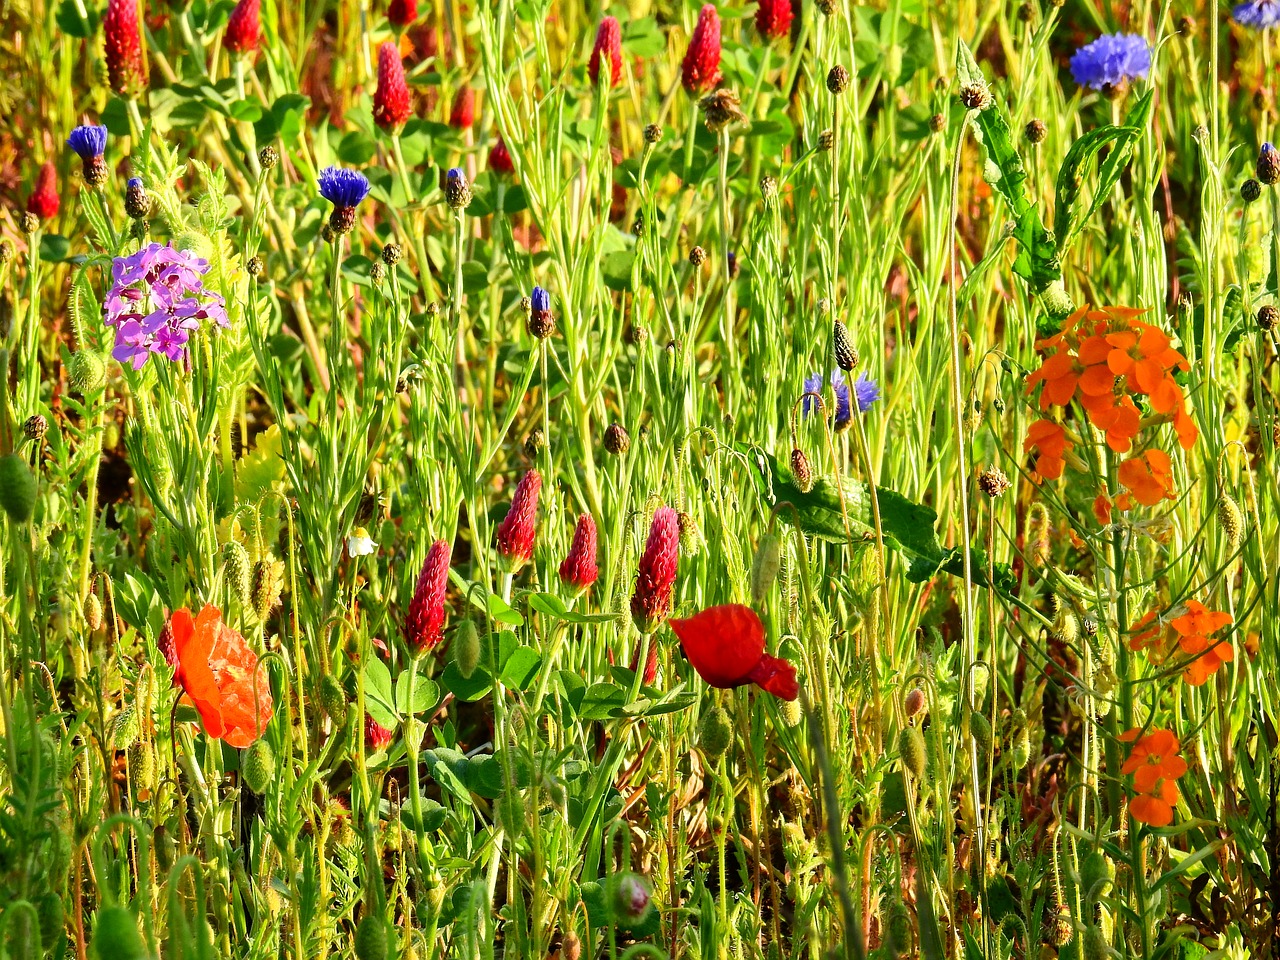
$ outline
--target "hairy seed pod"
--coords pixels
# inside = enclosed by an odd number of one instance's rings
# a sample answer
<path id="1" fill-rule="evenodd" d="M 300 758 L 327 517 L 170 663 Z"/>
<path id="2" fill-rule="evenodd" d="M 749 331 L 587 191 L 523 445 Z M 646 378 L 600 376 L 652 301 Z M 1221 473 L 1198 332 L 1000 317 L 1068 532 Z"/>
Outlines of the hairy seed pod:
<path id="1" fill-rule="evenodd" d="M 107 906 L 98 911 L 94 927 L 91 948 L 96 960 L 142 960 L 149 955 L 132 912 L 123 906 Z"/>
<path id="2" fill-rule="evenodd" d="M 793 729 L 799 725 L 803 718 L 803 709 L 798 699 L 796 700 L 781 700 L 777 702 L 779 716 L 783 724 L 788 728 Z"/>
<path id="3" fill-rule="evenodd" d="M 909 909 L 900 899 L 895 899 L 889 907 L 886 919 L 884 943 L 891 954 L 896 957 L 908 954 L 912 946 L 912 924 Z"/>
<path id="4" fill-rule="evenodd" d="M 809 493 L 814 487 L 814 477 L 807 457 L 800 448 L 796 447 L 791 452 L 790 461 L 791 469 L 796 487 L 803 493 Z"/>
<path id="5" fill-rule="evenodd" d="M 283 564 L 268 555 L 257 561 L 252 567 L 250 600 L 259 623 L 265 623 L 271 612 L 280 600 L 283 584 L 281 573 Z"/>
<path id="6" fill-rule="evenodd" d="M 270 743 L 264 738 L 259 738 L 245 752 L 241 767 L 241 772 L 244 782 L 254 794 L 263 795 L 276 778 L 276 758 Z"/>
<path id="7" fill-rule="evenodd" d="M 898 750 L 905 770 L 909 773 L 918 781 L 924 778 L 927 768 L 927 751 L 923 735 L 918 727 L 908 726 L 901 730 L 898 737 Z"/>
<path id="8" fill-rule="evenodd" d="M 366 913 L 357 927 L 354 943 L 354 952 L 358 960 L 386 960 L 388 953 L 388 935 L 385 919 Z"/>
<path id="9" fill-rule="evenodd" d="M 103 608 L 101 600 L 95 592 L 91 592 L 85 597 L 83 613 L 86 623 L 92 633 L 100 629 L 103 623 Z"/>
<path id="10" fill-rule="evenodd" d="M 28 522 L 33 514 L 37 495 L 37 483 L 36 478 L 23 458 L 15 453 L 0 457 L 0 506 L 13 522 L 20 525 Z"/>
<path id="11" fill-rule="evenodd" d="M 970 731 L 975 740 L 981 755 L 985 757 L 990 754 L 992 743 L 992 728 L 989 720 L 980 710 L 974 709 L 970 715 Z"/>
<path id="12" fill-rule="evenodd" d="M 322 679 L 320 689 L 320 698 L 321 706 L 326 716 L 336 725 L 340 725 L 345 722 L 348 710 L 348 703 L 346 695 L 339 680 L 333 674 L 325 674 Z"/>
<path id="13" fill-rule="evenodd" d="M 1099 926 L 1090 924 L 1085 927 L 1081 945 L 1082 960 L 1106 960 L 1110 955 L 1110 949 L 1105 935 Z"/>
<path id="14" fill-rule="evenodd" d="M 243 605 L 249 602 L 251 586 L 251 566 L 248 553 L 245 547 L 236 540 L 226 542 L 223 549 L 223 566 L 227 584 L 235 598 Z"/>
<path id="15" fill-rule="evenodd" d="M 750 577 L 752 602 L 756 607 L 762 603 L 778 574 L 781 564 L 781 540 L 775 533 L 767 533 L 761 538 L 754 557 Z"/>
<path id="16" fill-rule="evenodd" d="M 717 759 L 725 753 L 733 741 L 734 731 L 728 712 L 721 706 L 717 705 L 702 716 L 699 734 L 699 745 L 711 760 Z"/>
<path id="17" fill-rule="evenodd" d="M 1042 567 L 1048 563 L 1050 551 L 1050 541 L 1049 534 L 1050 522 L 1047 508 L 1042 502 L 1036 502 L 1031 507 L 1027 516 L 1025 534 L 1025 543 L 1029 561 L 1035 566 Z"/>
<path id="18" fill-rule="evenodd" d="M 904 712 L 909 719 L 918 716 L 927 710 L 927 702 L 925 692 L 920 688 L 915 686 L 906 696 L 904 700 Z"/>
<path id="19" fill-rule="evenodd" d="M 471 619 L 464 619 L 455 630 L 452 646 L 454 661 L 462 677 L 469 679 L 478 667 L 481 655 L 481 643 L 477 627 Z"/>
<path id="20" fill-rule="evenodd" d="M 149 791 L 154 788 L 156 777 L 156 754 L 153 746 L 144 739 L 138 739 L 129 752 L 129 763 L 135 789 Z"/>
<path id="21" fill-rule="evenodd" d="M 1235 550 L 1239 547 L 1242 541 L 1245 528 L 1244 516 L 1239 505 L 1229 494 L 1224 493 L 1218 498 L 1216 511 L 1218 523 L 1231 548 Z"/>
<path id="22" fill-rule="evenodd" d="M 138 739 L 139 729 L 139 720 L 134 704 L 130 703 L 124 707 L 115 719 L 112 734 L 112 744 L 114 749 L 127 752 Z"/>

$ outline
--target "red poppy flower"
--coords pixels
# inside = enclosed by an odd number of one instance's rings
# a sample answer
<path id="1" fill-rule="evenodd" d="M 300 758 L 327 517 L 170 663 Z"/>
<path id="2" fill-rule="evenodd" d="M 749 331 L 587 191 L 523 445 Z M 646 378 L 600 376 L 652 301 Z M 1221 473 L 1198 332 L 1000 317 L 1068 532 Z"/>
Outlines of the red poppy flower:
<path id="1" fill-rule="evenodd" d="M 787 661 L 765 653 L 765 630 L 757 614 L 746 605 L 728 604 L 706 609 L 690 618 L 669 621 L 688 660 L 705 682 L 714 687 L 733 688 L 751 683 L 782 699 L 795 701 L 799 692 L 795 667 Z"/>
<path id="2" fill-rule="evenodd" d="M 258 658 L 243 636 L 225 624 L 218 609 L 207 603 L 195 618 L 186 607 L 175 611 L 170 621 L 177 666 L 177 677 L 186 697 L 196 707 L 207 734 L 238 748 L 248 747 L 261 736 L 273 715 L 273 701 L 267 675 L 258 669 Z"/>

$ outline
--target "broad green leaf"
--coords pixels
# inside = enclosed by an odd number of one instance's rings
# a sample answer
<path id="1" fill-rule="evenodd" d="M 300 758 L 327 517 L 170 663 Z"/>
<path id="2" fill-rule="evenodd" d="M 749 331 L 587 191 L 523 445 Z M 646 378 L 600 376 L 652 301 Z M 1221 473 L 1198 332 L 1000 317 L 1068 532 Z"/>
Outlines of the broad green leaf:
<path id="1" fill-rule="evenodd" d="M 384 727 L 393 728 L 399 723 L 389 670 L 384 662 L 374 656 L 366 662 L 364 679 L 366 708 L 375 721 Z"/>
<path id="2" fill-rule="evenodd" d="M 520 646 L 512 653 L 503 666 L 500 679 L 506 686 L 524 691 L 535 677 L 542 660 L 537 651 L 527 646 Z"/>
<path id="3" fill-rule="evenodd" d="M 585 692 L 578 710 L 579 716 L 584 720 L 605 720 L 617 716 L 621 711 L 625 703 L 625 692 L 618 685 L 610 683 L 597 683 L 590 686 Z"/>
<path id="4" fill-rule="evenodd" d="M 400 713 L 419 714 L 425 712 L 439 701 L 439 687 L 433 680 L 420 674 L 412 677 L 412 689 L 410 685 L 412 671 L 404 670 L 397 679 L 395 686 L 395 703 Z"/>

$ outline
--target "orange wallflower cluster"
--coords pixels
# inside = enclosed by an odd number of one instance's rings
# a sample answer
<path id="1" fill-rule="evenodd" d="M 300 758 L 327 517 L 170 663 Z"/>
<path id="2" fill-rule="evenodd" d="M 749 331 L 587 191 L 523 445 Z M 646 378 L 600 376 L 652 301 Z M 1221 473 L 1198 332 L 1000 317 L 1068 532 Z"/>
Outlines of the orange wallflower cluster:
<path id="1" fill-rule="evenodd" d="M 1182 389 L 1174 378 L 1174 370 L 1188 370 L 1188 363 L 1159 328 L 1138 318 L 1143 311 L 1118 306 L 1092 310 L 1085 306 L 1069 317 L 1058 334 L 1035 343 L 1038 350 L 1048 353 L 1040 367 L 1028 376 L 1028 393 L 1040 387 L 1039 408 L 1044 412 L 1055 406 L 1066 408 L 1076 401 L 1085 412 L 1090 423 L 1104 434 L 1107 445 L 1118 454 L 1129 453 L 1142 426 L 1142 417 L 1134 398 L 1145 397 L 1154 413 L 1173 423 L 1181 445 L 1190 449 L 1199 434 L 1187 410 Z M 1149 507 L 1174 496 L 1170 460 L 1165 452 L 1151 448 L 1122 462 L 1118 476 L 1125 491 L 1115 498 L 1115 505 L 1125 511 L 1136 502 Z M 1056 479 L 1062 475 L 1066 454 L 1074 447 L 1061 424 L 1046 418 L 1031 424 L 1023 449 L 1040 451 L 1036 470 L 1046 479 Z"/>
<path id="2" fill-rule="evenodd" d="M 257 669 L 260 661 L 243 636 L 222 622 L 220 610 L 211 605 L 206 605 L 195 618 L 186 607 L 175 611 L 169 623 L 176 662 L 176 679 L 182 686 L 186 699 L 193 703 L 209 736 L 223 740 L 233 747 L 246 748 L 261 736 L 273 714 L 273 701 L 267 674 Z"/>
<path id="3" fill-rule="evenodd" d="M 1202 686 L 1223 664 L 1234 660 L 1234 650 L 1229 639 L 1213 639 L 1212 635 L 1233 622 L 1229 613 L 1210 610 L 1198 601 L 1192 600 L 1185 605 L 1185 612 L 1169 621 L 1166 629 L 1160 622 L 1155 611 L 1150 611 L 1131 626 L 1129 645 L 1133 651 L 1146 650 L 1153 659 L 1163 660 L 1174 643 L 1185 653 L 1192 657 L 1184 672 L 1184 678 L 1189 685 Z"/>
<path id="4" fill-rule="evenodd" d="M 1162 827 L 1172 823 L 1173 811 L 1179 796 L 1175 781 L 1187 772 L 1187 762 L 1179 756 L 1180 744 L 1172 732 L 1164 729 L 1154 729 L 1143 737 L 1139 728 L 1133 728 L 1121 735 L 1120 742 L 1134 742 L 1131 753 L 1121 769 L 1121 774 L 1133 774 L 1134 797 L 1129 806 L 1129 811 L 1134 819 L 1151 826 Z"/>

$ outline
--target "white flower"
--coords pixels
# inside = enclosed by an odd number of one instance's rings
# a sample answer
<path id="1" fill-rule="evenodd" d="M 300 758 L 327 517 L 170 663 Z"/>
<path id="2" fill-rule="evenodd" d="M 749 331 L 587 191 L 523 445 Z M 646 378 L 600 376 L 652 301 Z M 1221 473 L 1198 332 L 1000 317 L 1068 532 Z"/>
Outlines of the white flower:
<path id="1" fill-rule="evenodd" d="M 354 558 L 374 554 L 378 545 L 370 537 L 367 530 L 362 527 L 357 527 L 347 539 L 347 549 L 350 557 Z"/>

